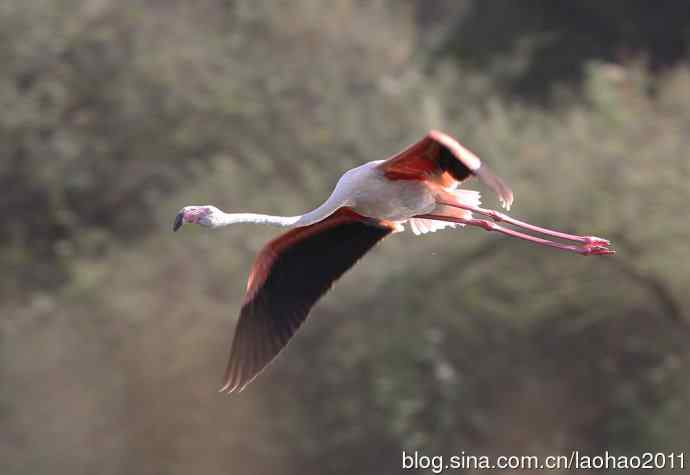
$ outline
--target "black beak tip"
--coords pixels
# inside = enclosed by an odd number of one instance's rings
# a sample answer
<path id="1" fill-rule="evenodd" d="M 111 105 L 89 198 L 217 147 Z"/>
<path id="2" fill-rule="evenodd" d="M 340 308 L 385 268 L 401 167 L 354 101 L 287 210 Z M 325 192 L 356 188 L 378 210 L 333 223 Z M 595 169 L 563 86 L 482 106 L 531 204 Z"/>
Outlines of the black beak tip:
<path id="1" fill-rule="evenodd" d="M 183 213 L 179 212 L 181 213 L 178 213 L 175 219 L 173 226 L 173 230 L 174 232 L 176 231 L 182 226 L 183 222 Z"/>

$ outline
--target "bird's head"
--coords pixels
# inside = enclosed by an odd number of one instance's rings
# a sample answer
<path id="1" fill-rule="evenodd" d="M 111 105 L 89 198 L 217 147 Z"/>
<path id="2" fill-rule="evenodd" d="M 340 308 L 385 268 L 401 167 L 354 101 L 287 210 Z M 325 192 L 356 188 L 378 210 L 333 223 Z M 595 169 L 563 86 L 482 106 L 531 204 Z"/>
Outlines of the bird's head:
<path id="1" fill-rule="evenodd" d="M 173 226 L 173 231 L 177 231 L 184 223 L 189 223 L 198 224 L 205 227 L 213 228 L 218 226 L 223 213 L 218 208 L 208 205 L 199 206 L 195 204 L 190 206 L 184 206 L 176 216 Z"/>

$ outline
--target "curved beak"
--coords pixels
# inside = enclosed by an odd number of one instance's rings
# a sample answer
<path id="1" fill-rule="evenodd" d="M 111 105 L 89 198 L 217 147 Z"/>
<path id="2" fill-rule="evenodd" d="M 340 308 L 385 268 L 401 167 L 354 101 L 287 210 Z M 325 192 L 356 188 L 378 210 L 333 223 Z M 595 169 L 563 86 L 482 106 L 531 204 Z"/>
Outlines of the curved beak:
<path id="1" fill-rule="evenodd" d="M 173 226 L 173 231 L 177 231 L 183 224 L 184 223 L 183 219 L 184 215 L 182 211 L 176 215 L 175 220 Z"/>

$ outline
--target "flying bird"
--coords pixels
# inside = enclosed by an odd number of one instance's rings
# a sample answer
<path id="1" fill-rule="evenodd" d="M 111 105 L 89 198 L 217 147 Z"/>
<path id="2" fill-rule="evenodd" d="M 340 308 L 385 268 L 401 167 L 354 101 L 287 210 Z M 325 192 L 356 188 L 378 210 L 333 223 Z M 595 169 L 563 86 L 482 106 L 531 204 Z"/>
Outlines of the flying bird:
<path id="1" fill-rule="evenodd" d="M 514 201 L 511 189 L 474 154 L 449 135 L 432 130 L 422 139 L 391 158 L 369 162 L 343 173 L 329 198 L 317 208 L 302 215 L 288 217 L 249 213 L 226 213 L 213 206 L 185 206 L 176 216 L 173 227 L 176 232 L 185 222 L 213 228 L 239 223 L 258 223 L 275 225 L 292 229 L 269 242 L 259 253 L 249 275 L 246 293 L 236 328 L 221 392 L 239 392 L 248 384 L 278 355 L 305 320 L 311 308 L 348 269 L 386 236 L 403 230 L 406 223 L 416 236 L 442 229 L 468 226 L 496 232 L 536 244 L 583 255 L 603 255 L 614 254 L 609 241 L 598 237 L 573 235 L 532 225 L 497 211 L 480 207 L 480 192 L 458 188 L 467 178 L 476 177 L 496 193 L 503 207 L 508 211 Z M 572 243 L 569 244 L 531 235 L 525 230 Z M 523 229 L 518 231 L 502 224 Z"/>

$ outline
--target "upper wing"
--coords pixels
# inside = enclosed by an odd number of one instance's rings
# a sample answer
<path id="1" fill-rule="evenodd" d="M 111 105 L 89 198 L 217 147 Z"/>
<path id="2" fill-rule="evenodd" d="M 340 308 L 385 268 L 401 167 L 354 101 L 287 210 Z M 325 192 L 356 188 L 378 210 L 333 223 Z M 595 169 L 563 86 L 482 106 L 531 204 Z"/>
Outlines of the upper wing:
<path id="1" fill-rule="evenodd" d="M 497 176 L 473 153 L 447 134 L 438 131 L 432 130 L 421 140 L 379 165 L 389 179 L 430 179 L 440 183 L 445 186 L 450 186 L 456 182 L 460 182 L 472 175 L 476 176 L 496 192 L 503 206 L 509 209 L 513 201 L 513 194 L 510 188 Z"/>
<path id="2" fill-rule="evenodd" d="M 361 217 L 347 208 L 343 208 L 319 223 L 289 231 L 267 244 L 258 255 L 250 274 L 247 291 L 235 333 L 222 391 L 232 392 L 241 390 L 278 355 L 305 319 L 313 305 L 349 268 L 379 241 L 393 231 L 393 227 L 385 223 Z"/>

